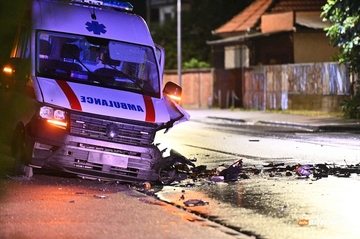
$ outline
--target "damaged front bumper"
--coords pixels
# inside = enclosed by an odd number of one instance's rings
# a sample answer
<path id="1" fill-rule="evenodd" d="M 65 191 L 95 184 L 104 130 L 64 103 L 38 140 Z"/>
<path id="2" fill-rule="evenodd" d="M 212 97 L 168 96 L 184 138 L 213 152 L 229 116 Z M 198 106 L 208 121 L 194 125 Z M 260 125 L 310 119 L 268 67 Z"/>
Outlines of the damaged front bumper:
<path id="1" fill-rule="evenodd" d="M 112 180 L 126 182 L 149 181 L 157 181 L 159 168 L 161 163 L 161 154 L 159 150 L 156 146 L 142 147 L 127 146 L 126 149 L 118 149 L 119 145 L 115 144 L 109 144 L 101 146 L 100 142 L 91 142 L 82 143 L 78 140 L 74 141 L 70 141 L 68 145 L 64 145 L 58 148 L 53 152 L 49 151 L 50 145 L 38 142 L 34 143 L 33 160 L 34 163 L 43 167 L 51 167 L 63 171 L 72 173 L 84 178 L 93 179 Z"/>
<path id="2" fill-rule="evenodd" d="M 46 122 L 38 119 L 33 119 L 28 131 L 28 137 L 27 144 L 30 148 L 31 154 L 29 165 L 35 167 L 53 168 L 59 170 L 72 173 L 85 178 L 127 182 L 154 181 L 158 181 L 159 177 L 159 172 L 162 161 L 162 155 L 158 147 L 152 144 L 157 130 L 157 125 L 153 124 L 126 120 L 97 117 L 87 114 L 77 114 L 75 113 L 70 115 L 70 125 L 69 132 L 49 126 Z M 115 135 L 110 132 L 108 130 L 115 132 Z"/>

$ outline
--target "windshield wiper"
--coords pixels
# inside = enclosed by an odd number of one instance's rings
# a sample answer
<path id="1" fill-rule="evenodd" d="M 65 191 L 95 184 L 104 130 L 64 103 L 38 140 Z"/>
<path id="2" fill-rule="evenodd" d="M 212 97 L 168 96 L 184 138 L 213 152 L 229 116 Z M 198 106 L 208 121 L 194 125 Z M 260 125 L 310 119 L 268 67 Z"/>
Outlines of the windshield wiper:
<path id="1" fill-rule="evenodd" d="M 120 70 L 116 69 L 116 67 L 111 65 L 108 66 L 112 67 L 110 68 L 116 71 L 117 72 L 121 73 L 123 75 L 138 87 L 142 94 L 147 95 L 152 95 L 151 92 L 145 89 L 144 86 L 142 86 L 137 82 L 140 81 L 144 82 L 145 81 L 141 79 L 127 74 Z"/>
<path id="2" fill-rule="evenodd" d="M 89 74 L 97 80 L 99 84 L 106 85 L 102 79 L 101 79 L 85 65 L 74 53 L 67 48 L 65 48 L 65 52 L 70 54 L 74 60 L 75 59 L 78 63 L 79 62 L 81 66 L 85 68 L 88 73 Z M 93 82 L 95 82 L 94 80 Z"/>

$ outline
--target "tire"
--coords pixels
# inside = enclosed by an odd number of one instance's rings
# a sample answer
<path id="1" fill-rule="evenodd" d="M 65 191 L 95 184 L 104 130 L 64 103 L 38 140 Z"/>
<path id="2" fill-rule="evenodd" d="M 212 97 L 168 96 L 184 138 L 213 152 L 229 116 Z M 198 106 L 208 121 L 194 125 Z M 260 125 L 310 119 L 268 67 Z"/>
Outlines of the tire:
<path id="1" fill-rule="evenodd" d="M 25 155 L 25 128 L 22 126 L 18 126 L 16 130 L 15 131 L 12 143 L 12 153 L 15 160 L 14 164 L 13 173 L 14 176 L 26 176 L 26 172 L 25 167 L 26 169 L 25 160 L 26 162 Z"/>

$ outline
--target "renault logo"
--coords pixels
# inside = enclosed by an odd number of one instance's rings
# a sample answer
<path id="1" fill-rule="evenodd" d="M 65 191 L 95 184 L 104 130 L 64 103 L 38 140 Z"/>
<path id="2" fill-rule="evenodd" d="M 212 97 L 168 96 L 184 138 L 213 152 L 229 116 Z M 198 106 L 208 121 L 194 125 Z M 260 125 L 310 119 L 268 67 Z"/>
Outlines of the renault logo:
<path id="1" fill-rule="evenodd" d="M 106 127 L 106 134 L 109 138 L 113 139 L 114 138 L 118 135 L 119 131 L 119 129 L 117 125 L 113 123 L 109 124 Z"/>

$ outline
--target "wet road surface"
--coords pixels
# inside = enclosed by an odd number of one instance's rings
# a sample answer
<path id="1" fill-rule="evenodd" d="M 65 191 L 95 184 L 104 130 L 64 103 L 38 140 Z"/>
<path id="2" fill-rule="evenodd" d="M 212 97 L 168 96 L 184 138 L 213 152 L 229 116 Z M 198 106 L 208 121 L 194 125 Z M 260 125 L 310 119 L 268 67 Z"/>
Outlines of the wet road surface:
<path id="1" fill-rule="evenodd" d="M 348 177 L 339 177 L 331 175 L 320 179 L 313 177 L 299 177 L 293 170 L 291 175 L 286 176 L 286 172 L 276 172 L 271 174 L 265 170 L 264 165 L 271 163 L 281 163 L 285 165 L 329 163 L 339 165 L 360 163 L 360 138 L 357 132 L 342 133 L 338 132 L 318 133 L 310 133 L 304 130 L 274 127 L 250 126 L 238 124 L 234 127 L 218 122 L 212 124 L 193 121 L 178 127 L 161 142 L 165 145 L 176 145 L 178 151 L 188 157 L 197 159 L 196 165 L 204 164 L 211 168 L 215 168 L 222 164 L 228 165 L 242 157 L 245 168 L 252 167 L 263 170 L 258 175 L 247 173 L 248 179 L 241 179 L 236 182 L 213 182 L 207 179 L 190 180 L 164 187 L 157 195 L 163 200 L 182 207 L 187 199 L 199 199 L 209 202 L 209 205 L 186 208 L 229 227 L 235 228 L 241 232 L 261 238 L 357 238 L 359 224 L 356 218 L 360 214 L 360 209 L 357 205 L 358 191 L 360 184 L 360 176 L 354 172 Z"/>

